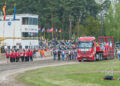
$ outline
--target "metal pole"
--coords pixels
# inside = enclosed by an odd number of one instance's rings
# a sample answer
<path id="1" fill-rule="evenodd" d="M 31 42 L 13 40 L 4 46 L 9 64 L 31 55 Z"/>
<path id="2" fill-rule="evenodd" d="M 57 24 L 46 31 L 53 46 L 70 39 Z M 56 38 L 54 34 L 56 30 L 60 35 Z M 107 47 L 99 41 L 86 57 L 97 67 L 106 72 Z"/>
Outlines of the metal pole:
<path id="1" fill-rule="evenodd" d="M 68 20 L 70 21 L 70 29 L 69 34 L 69 38 L 71 41 L 72 33 L 72 19 Z"/>
<path id="2" fill-rule="evenodd" d="M 14 26 L 13 37 L 15 37 L 15 20 L 14 22 Z M 15 39 L 13 39 L 13 47 L 15 44 L 14 43 Z"/>
<path id="3" fill-rule="evenodd" d="M 3 40 L 4 38 L 5 28 L 5 20 L 2 22 L 4 22 L 3 25 Z M 4 45 L 4 40 L 3 41 L 3 47 Z"/>
<path id="4" fill-rule="evenodd" d="M 45 38 L 45 30 L 44 32 L 44 40 Z"/>

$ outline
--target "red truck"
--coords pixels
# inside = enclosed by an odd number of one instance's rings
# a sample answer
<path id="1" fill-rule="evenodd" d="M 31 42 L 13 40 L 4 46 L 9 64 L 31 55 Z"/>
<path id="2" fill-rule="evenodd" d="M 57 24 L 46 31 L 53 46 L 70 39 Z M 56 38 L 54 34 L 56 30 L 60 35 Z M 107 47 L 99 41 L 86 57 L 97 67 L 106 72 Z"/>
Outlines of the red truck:
<path id="1" fill-rule="evenodd" d="M 114 55 L 114 38 L 112 37 L 98 37 L 98 42 L 96 42 L 96 38 L 94 37 L 80 37 L 78 40 L 77 45 L 78 49 L 77 50 L 77 60 L 80 61 L 93 61 L 100 60 L 109 59 L 113 59 Z"/>

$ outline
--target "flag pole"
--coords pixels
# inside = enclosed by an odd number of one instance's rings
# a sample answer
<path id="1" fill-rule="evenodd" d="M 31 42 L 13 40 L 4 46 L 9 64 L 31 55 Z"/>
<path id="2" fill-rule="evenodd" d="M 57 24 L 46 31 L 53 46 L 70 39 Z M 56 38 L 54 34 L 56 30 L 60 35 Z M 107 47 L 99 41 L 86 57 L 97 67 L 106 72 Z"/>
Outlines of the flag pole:
<path id="1" fill-rule="evenodd" d="M 52 32 L 52 39 L 53 41 L 53 36 L 54 32 L 53 34 L 54 29 Z M 53 25 L 52 23 L 52 27 L 53 29 Z"/>
<path id="2" fill-rule="evenodd" d="M 4 38 L 5 28 L 5 21 L 4 19 L 3 28 L 3 45 L 4 47 L 4 42 L 5 36 Z"/>
<path id="3" fill-rule="evenodd" d="M 61 39 L 62 41 L 62 32 L 60 32 Z"/>
<path id="4" fill-rule="evenodd" d="M 15 18 L 16 6 L 15 8 L 16 4 L 15 2 L 14 7 L 14 14 L 13 18 L 14 26 L 13 37 L 14 37 L 13 40 L 13 47 L 15 44 L 15 38 L 14 40 L 15 36 Z"/>
<path id="5" fill-rule="evenodd" d="M 4 15 L 3 20 L 4 21 L 3 26 L 3 45 L 4 47 L 4 42 L 5 36 L 4 38 L 5 28 L 5 24 L 6 12 L 6 1 L 5 4 L 3 7 L 3 11 Z"/>
<path id="6" fill-rule="evenodd" d="M 44 32 L 44 40 L 45 38 L 45 30 Z"/>

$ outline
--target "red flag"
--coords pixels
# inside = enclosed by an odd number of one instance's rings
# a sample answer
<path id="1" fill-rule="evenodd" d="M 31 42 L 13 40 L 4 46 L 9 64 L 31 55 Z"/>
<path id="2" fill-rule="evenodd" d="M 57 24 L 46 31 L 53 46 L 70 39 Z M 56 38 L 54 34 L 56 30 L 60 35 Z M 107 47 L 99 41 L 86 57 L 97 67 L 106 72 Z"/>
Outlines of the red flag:
<path id="1" fill-rule="evenodd" d="M 49 32 L 53 32 L 53 26 L 49 31 Z"/>
<path id="2" fill-rule="evenodd" d="M 55 32 L 58 32 L 57 28 Z"/>
<path id="3" fill-rule="evenodd" d="M 45 32 L 45 26 L 42 30 L 42 32 Z"/>
<path id="4" fill-rule="evenodd" d="M 6 2 L 5 5 L 3 7 L 4 18 L 3 18 L 5 21 L 6 17 Z"/>
<path id="5" fill-rule="evenodd" d="M 42 30 L 41 29 L 41 27 L 38 27 L 38 31 Z"/>
<path id="6" fill-rule="evenodd" d="M 51 30 L 48 28 L 47 31 L 48 32 Z"/>
<path id="7" fill-rule="evenodd" d="M 41 27 L 38 27 L 38 29 L 41 29 Z"/>

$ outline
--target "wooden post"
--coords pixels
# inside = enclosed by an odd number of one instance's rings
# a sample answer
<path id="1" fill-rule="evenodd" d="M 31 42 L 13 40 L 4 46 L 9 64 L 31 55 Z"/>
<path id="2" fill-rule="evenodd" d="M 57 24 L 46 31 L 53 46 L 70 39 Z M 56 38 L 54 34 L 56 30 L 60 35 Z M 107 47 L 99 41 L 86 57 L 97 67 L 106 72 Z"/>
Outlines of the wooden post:
<path id="1" fill-rule="evenodd" d="M 71 40 L 72 34 L 72 19 L 69 19 L 70 23 L 70 27 L 69 36 L 69 40 Z"/>

